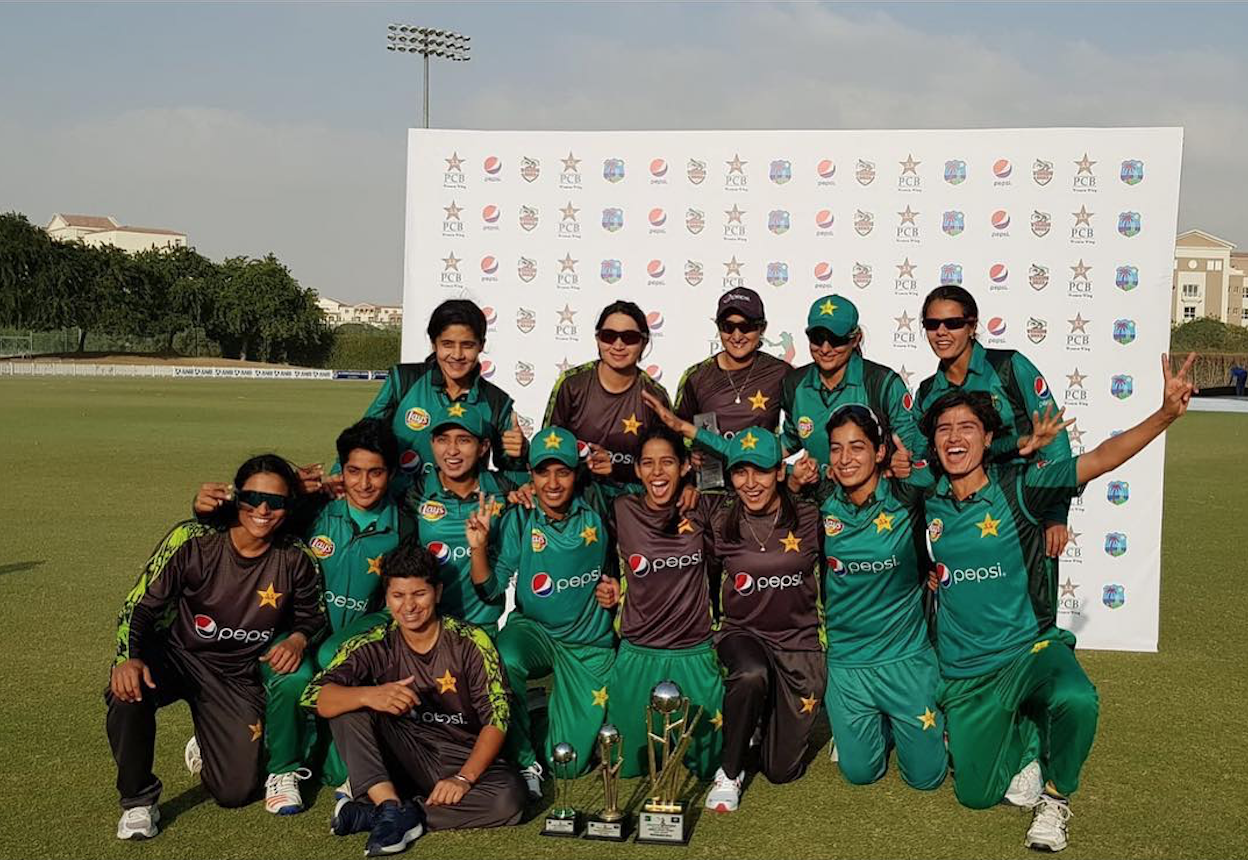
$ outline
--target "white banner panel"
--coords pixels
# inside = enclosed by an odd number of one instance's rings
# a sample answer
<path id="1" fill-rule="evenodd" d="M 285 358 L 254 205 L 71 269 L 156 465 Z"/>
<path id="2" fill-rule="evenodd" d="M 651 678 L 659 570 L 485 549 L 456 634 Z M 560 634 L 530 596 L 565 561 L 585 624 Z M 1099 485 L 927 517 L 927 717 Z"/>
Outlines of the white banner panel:
<path id="1" fill-rule="evenodd" d="M 1037 364 L 1071 417 L 1076 454 L 1141 419 L 1156 407 L 1161 394 L 1159 355 L 1166 350 L 1182 144 L 1181 128 L 904 131 L 490 132 L 435 130 L 409 132 L 403 360 L 421 360 L 429 351 L 424 328 L 432 308 L 448 297 L 470 297 L 485 308 L 491 325 L 483 372 L 515 397 L 523 416 L 538 421 L 560 368 L 597 357 L 593 333 L 598 310 L 617 297 L 633 299 L 648 312 L 654 337 L 642 364 L 672 392 L 684 369 L 719 348 L 712 318 L 717 295 L 736 285 L 759 290 L 768 310 L 767 348 L 798 365 L 810 361 L 803 331 L 808 303 L 823 293 L 841 292 L 858 304 L 865 333 L 864 355 L 898 370 L 913 389 L 936 367 L 919 322 L 921 297 L 942 282 L 961 283 L 975 294 L 981 309 L 980 337 L 985 346 L 1021 349 Z M 1082 647 L 1156 650 L 1164 445 L 1159 442 L 1122 469 L 1090 484 L 1070 515 L 1074 539 L 1061 563 L 1061 623 L 1077 632 Z"/>

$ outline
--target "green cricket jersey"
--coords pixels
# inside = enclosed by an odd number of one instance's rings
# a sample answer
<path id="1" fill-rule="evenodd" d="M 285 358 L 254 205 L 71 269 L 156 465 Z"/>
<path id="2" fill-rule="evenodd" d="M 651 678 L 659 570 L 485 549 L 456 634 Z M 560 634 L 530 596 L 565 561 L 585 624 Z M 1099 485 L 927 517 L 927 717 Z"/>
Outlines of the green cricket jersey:
<path id="1" fill-rule="evenodd" d="M 441 613 L 495 631 L 506 601 L 501 593 L 489 595 L 484 586 L 475 586 L 470 577 L 471 559 L 465 529 L 466 521 L 479 506 L 476 489 L 463 498 L 444 488 L 438 471 L 432 471 L 407 491 L 406 505 L 416 518 L 422 540 L 441 565 L 443 591 L 439 606 Z M 479 476 L 479 487 L 487 496 L 494 495 L 492 518 L 501 517 L 507 506 L 507 494 L 515 488 L 508 479 L 496 472 L 484 471 Z M 497 529 L 492 527 L 490 541 L 491 565 L 497 549 Z"/>
<path id="2" fill-rule="evenodd" d="M 566 644 L 614 647 L 613 613 L 599 606 L 594 592 L 603 575 L 616 577 L 615 554 L 603 506 L 597 502 L 597 488 L 592 485 L 576 495 L 566 516 L 560 520 L 551 519 L 538 505 L 531 510 L 516 505 L 504 515 L 499 526 L 499 541 L 490 593 L 502 595 L 514 573 L 517 577 L 515 594 L 516 610 L 545 629 L 552 638 Z"/>
<path id="3" fill-rule="evenodd" d="M 817 365 L 813 363 L 792 370 L 785 379 L 782 388 L 784 417 L 782 442 L 786 451 L 792 453 L 804 447 L 821 465 L 829 461 L 829 443 L 825 427 L 832 413 L 842 405 L 859 404 L 868 406 L 879 415 L 887 415 L 891 430 L 898 434 L 913 456 L 918 457 L 926 450 L 926 445 L 912 412 L 913 398 L 900 376 L 888 367 L 865 359 L 856 350 L 850 358 L 841 381 L 835 388 L 829 389 L 822 383 Z"/>
<path id="4" fill-rule="evenodd" d="M 1078 494 L 1077 458 L 988 468 L 989 484 L 963 501 L 955 500 L 948 477 L 942 477 L 928 493 L 925 502 L 928 537 L 940 582 L 937 607 L 937 645 L 942 675 L 949 678 L 973 677 L 988 673 L 1013 659 L 1056 623 L 1056 575 L 1044 552 L 1043 511 Z"/>
<path id="5" fill-rule="evenodd" d="M 929 468 L 917 462 L 908 481 L 881 477 L 874 493 L 860 507 L 850 500 L 842 487 L 826 477 L 820 485 L 825 571 L 826 626 L 829 664 L 844 667 L 874 666 L 907 658 L 931 648 L 923 608 L 923 587 L 929 565 L 924 537 L 923 500 L 933 481 Z"/>

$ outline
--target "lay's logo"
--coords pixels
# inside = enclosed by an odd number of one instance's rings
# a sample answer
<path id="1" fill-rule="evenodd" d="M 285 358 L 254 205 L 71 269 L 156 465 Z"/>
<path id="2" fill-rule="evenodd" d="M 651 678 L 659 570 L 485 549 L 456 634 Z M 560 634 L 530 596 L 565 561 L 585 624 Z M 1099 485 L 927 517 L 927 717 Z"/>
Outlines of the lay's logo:
<path id="1" fill-rule="evenodd" d="M 430 415 L 425 409 L 418 407 L 413 407 L 406 412 L 405 423 L 408 428 L 414 431 L 422 431 L 428 428 L 430 421 Z"/>
<path id="2" fill-rule="evenodd" d="M 842 532 L 844 527 L 843 522 L 833 515 L 824 516 L 823 522 L 824 530 L 826 536 L 831 537 L 838 535 Z"/>
<path id="3" fill-rule="evenodd" d="M 543 532 L 536 528 L 531 530 L 531 547 L 534 552 L 541 552 L 547 547 L 547 539 Z"/>
<path id="4" fill-rule="evenodd" d="M 327 558 L 333 555 L 335 551 L 335 544 L 329 536 L 325 535 L 317 535 L 308 544 L 314 555 L 321 559 Z"/>
<path id="5" fill-rule="evenodd" d="M 445 505 L 436 501 L 427 501 L 420 506 L 420 515 L 422 519 L 431 522 L 435 522 L 440 520 L 446 516 L 447 512 Z"/>

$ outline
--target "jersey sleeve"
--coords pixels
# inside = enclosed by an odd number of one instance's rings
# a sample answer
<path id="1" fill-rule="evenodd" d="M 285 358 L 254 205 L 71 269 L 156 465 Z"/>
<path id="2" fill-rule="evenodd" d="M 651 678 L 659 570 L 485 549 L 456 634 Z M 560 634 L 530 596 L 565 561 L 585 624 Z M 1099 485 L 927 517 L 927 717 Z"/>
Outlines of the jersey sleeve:
<path id="1" fill-rule="evenodd" d="M 910 475 L 906 478 L 891 478 L 894 493 L 904 505 L 912 510 L 922 507 L 924 500 L 931 488 L 935 486 L 936 480 L 931 468 L 924 464 L 920 466 L 913 466 Z"/>
<path id="2" fill-rule="evenodd" d="M 189 521 L 178 524 L 164 537 L 147 562 L 136 583 L 129 593 L 118 615 L 114 666 L 132 657 L 141 657 L 151 636 L 173 609 L 172 604 L 181 592 L 190 557 L 191 541 L 196 537 L 213 531 L 209 526 Z"/>
<path id="3" fill-rule="evenodd" d="M 782 448 L 785 454 L 793 454 L 804 447 L 797 429 L 796 408 L 796 392 L 801 369 L 794 369 L 785 376 L 781 388 L 781 404 L 783 413 L 782 430 L 781 436 Z"/>
<path id="4" fill-rule="evenodd" d="M 1015 352 L 1012 358 L 1015 381 L 1021 390 L 1027 407 L 1027 420 L 1033 411 L 1043 415 L 1046 408 L 1052 407 L 1056 410 L 1057 406 L 1047 382 L 1035 365 L 1021 353 Z M 1052 461 L 1069 459 L 1072 454 L 1067 430 L 1063 428 L 1055 438 L 1038 452 L 1037 456 Z M 1044 519 L 1055 522 L 1066 523 L 1069 515 L 1069 499 L 1054 504 L 1044 512 Z"/>
<path id="5" fill-rule="evenodd" d="M 497 533 L 492 541 L 491 564 L 492 577 L 480 587 L 487 598 L 492 599 L 505 591 L 513 575 L 518 571 L 522 551 L 523 509 L 517 506 L 510 509 L 504 513 L 495 529 Z"/>
<path id="6" fill-rule="evenodd" d="M 696 371 L 703 366 L 700 362 L 688 368 L 682 376 L 677 387 L 674 411 L 680 418 L 692 422 L 694 417 L 700 410 L 697 394 L 697 387 L 693 383 L 693 378 Z"/>
<path id="7" fill-rule="evenodd" d="M 1069 504 L 1070 499 L 1079 494 L 1081 490 L 1077 477 L 1077 457 L 1054 461 L 1037 460 L 1025 465 L 1016 472 L 1020 498 L 1027 513 L 1036 521 L 1045 518 L 1047 511 L 1060 504 Z"/>
<path id="8" fill-rule="evenodd" d="M 483 629 L 469 625 L 467 632 L 467 640 L 465 673 L 472 705 L 482 725 L 493 726 L 506 734 L 510 720 L 509 686 L 502 670 L 498 653 L 492 641 Z"/>
<path id="9" fill-rule="evenodd" d="M 914 410 L 914 398 L 899 375 L 890 371 L 889 377 L 883 387 L 884 405 L 892 432 L 898 435 L 914 459 L 925 457 L 927 444 L 918 425 Z"/>
<path id="10" fill-rule="evenodd" d="M 318 559 L 302 541 L 296 541 L 298 550 L 294 572 L 293 617 L 292 632 L 302 633 L 309 643 L 318 641 L 328 632 L 328 619 L 323 586 L 324 580 Z"/>
<path id="11" fill-rule="evenodd" d="M 542 423 L 544 427 L 556 426 L 568 428 L 575 411 L 575 395 L 569 382 L 574 372 L 570 370 L 561 374 L 555 383 L 548 401 Z"/>
<path id="12" fill-rule="evenodd" d="M 323 670 L 316 675 L 301 694 L 300 706 L 315 710 L 321 689 L 327 684 L 349 687 L 376 685 L 384 675 L 387 650 L 384 643 L 386 634 L 394 622 L 386 621 L 347 639 L 340 646 Z"/>

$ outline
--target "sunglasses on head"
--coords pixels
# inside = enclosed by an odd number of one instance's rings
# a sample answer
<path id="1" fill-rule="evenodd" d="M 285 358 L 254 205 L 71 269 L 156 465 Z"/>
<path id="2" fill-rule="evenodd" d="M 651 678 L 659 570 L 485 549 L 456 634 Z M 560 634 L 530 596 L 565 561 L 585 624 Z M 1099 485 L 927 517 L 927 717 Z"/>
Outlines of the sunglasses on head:
<path id="1" fill-rule="evenodd" d="M 283 510 L 289 501 L 286 496 L 252 490 L 237 490 L 235 498 L 237 503 L 241 506 L 252 508 L 257 508 L 266 502 L 270 510 Z"/>
<path id="2" fill-rule="evenodd" d="M 812 328 L 807 331 L 807 336 L 810 343 L 814 347 L 819 348 L 827 344 L 834 348 L 840 348 L 848 345 L 852 341 L 852 336 L 848 335 L 837 335 L 826 329 L 822 328 Z"/>
<path id="3" fill-rule="evenodd" d="M 763 324 L 762 321 L 750 320 L 744 320 L 740 321 L 718 320 L 717 325 L 719 332 L 726 334 L 740 333 L 745 334 L 751 334 L 759 331 Z"/>
<path id="4" fill-rule="evenodd" d="M 943 325 L 948 331 L 958 331 L 963 329 L 974 322 L 974 318 L 958 316 L 960 317 L 940 318 L 925 318 L 922 323 L 923 327 L 926 331 L 933 332 L 938 330 Z"/>
<path id="5" fill-rule="evenodd" d="M 637 330 L 622 330 L 624 331 L 603 328 L 597 331 L 596 336 L 598 341 L 606 345 L 611 345 L 621 340 L 626 346 L 633 346 L 639 344 L 645 339 L 645 335 L 641 332 Z"/>

